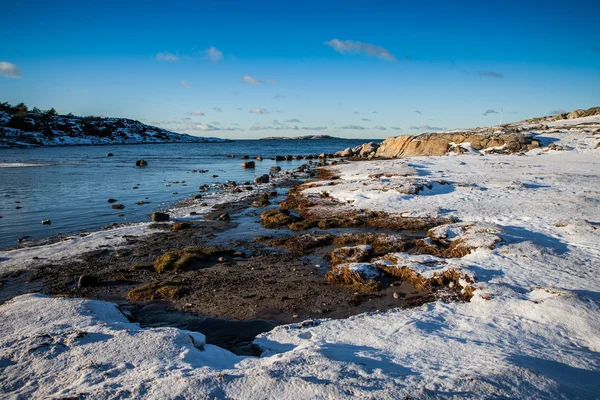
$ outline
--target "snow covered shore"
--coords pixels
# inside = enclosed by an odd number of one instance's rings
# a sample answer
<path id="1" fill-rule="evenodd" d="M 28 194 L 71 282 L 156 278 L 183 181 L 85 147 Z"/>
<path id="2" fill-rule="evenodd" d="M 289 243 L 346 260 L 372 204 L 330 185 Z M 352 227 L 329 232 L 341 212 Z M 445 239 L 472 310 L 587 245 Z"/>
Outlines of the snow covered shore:
<path id="1" fill-rule="evenodd" d="M 531 398 L 600 399 L 600 161 L 597 135 L 575 128 L 542 133 L 540 140 L 562 146 L 563 150 L 535 149 L 521 155 L 486 155 L 473 151 L 462 155 L 351 163 L 334 167 L 341 178 L 331 185 L 307 189 L 304 193 L 317 197 L 322 190 L 350 207 L 384 211 L 410 216 L 452 216 L 472 224 L 494 224 L 502 241 L 493 249 L 480 248 L 462 258 L 440 259 L 430 256 L 397 255 L 398 261 L 425 274 L 453 267 L 474 277 L 476 290 L 470 302 L 434 302 L 415 308 L 360 315 L 342 320 L 325 320 L 279 327 L 258 337 L 254 342 L 266 350 L 261 357 L 240 357 L 204 343 L 202 335 L 170 328 L 142 329 L 128 321 L 111 303 L 25 294 L 0 307 L 0 393 L 5 397 L 57 398 L 75 396 L 90 398 L 261 398 L 286 399 L 333 398 Z M 421 186 L 417 194 L 406 194 L 408 186 Z"/>

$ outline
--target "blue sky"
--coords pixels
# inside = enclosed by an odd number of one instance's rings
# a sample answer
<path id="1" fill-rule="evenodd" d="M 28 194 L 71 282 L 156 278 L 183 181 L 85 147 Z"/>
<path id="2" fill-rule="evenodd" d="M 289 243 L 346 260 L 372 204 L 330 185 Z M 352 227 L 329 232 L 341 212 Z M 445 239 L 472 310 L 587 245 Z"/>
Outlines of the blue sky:
<path id="1" fill-rule="evenodd" d="M 193 135 L 244 138 L 325 134 L 347 137 L 381 138 L 398 134 L 489 125 L 549 114 L 554 111 L 600 106 L 600 1 L 551 2 L 497 1 L 305 1 L 301 2 L 216 0 L 188 2 L 73 1 L 13 2 L 0 2 L 0 24 L 3 34 L 0 43 L 0 101 L 21 102 L 44 109 L 54 107 L 61 113 L 126 117 Z"/>

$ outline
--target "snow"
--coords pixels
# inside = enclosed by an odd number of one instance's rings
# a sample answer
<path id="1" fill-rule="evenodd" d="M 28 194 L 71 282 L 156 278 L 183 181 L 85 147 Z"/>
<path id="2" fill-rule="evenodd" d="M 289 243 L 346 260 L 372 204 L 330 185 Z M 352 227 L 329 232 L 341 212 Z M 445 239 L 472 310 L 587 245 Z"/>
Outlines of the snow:
<path id="1" fill-rule="evenodd" d="M 594 399 L 600 391 L 600 150 L 593 150 L 598 139 L 579 129 L 541 133 L 568 151 L 533 150 L 521 155 L 464 155 L 350 163 L 334 167 L 341 176 L 334 186 L 327 186 L 330 196 L 346 203 L 349 208 L 379 210 L 401 215 L 455 217 L 462 222 L 435 229 L 431 234 L 440 241 L 468 237 L 475 249 L 462 258 L 443 259 L 427 255 L 394 254 L 397 265 L 408 265 L 423 274 L 454 267 L 476 279 L 474 296 L 470 302 L 432 302 L 419 307 L 364 314 L 341 320 L 322 320 L 282 326 L 259 336 L 254 342 L 266 350 L 261 357 L 240 357 L 210 345 L 202 345 L 202 336 L 175 329 L 143 329 L 125 319 L 112 304 L 95 301 L 24 295 L 0 306 L 0 391 L 7 398 L 38 398 L 79 396 L 93 398 L 260 398 L 283 399 L 340 398 L 511 398 Z M 396 189 L 427 185 L 434 189 L 401 193 Z M 317 195 L 324 188 L 310 188 L 304 193 Z M 372 173 L 393 174 L 389 177 L 369 178 Z"/>
<path id="2" fill-rule="evenodd" d="M 61 241 L 53 244 L 28 247 L 24 247 L 12 250 L 0 251 L 0 275 L 25 269 L 44 263 L 53 262 L 58 262 L 62 260 L 70 260 L 92 250 L 100 248 L 116 248 L 127 245 L 127 237 L 142 237 L 156 232 L 148 228 L 149 223 L 140 223 L 91 233 L 68 237 Z"/>

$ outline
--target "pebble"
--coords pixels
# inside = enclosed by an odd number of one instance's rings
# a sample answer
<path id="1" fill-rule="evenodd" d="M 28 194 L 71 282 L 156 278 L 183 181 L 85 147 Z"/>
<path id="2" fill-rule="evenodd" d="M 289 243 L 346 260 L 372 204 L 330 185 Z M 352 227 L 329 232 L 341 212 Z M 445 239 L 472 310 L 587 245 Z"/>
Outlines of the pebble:
<path id="1" fill-rule="evenodd" d="M 398 300 L 399 296 L 397 292 L 395 292 L 394 291 L 393 296 L 396 300 L 397 298 Z"/>

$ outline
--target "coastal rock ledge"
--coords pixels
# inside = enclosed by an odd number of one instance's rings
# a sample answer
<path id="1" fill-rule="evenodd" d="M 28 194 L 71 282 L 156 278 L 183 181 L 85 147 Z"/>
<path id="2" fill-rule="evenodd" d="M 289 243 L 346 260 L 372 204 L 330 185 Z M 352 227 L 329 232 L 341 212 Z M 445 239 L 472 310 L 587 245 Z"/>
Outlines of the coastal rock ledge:
<path id="1" fill-rule="evenodd" d="M 420 135 L 391 137 L 384 140 L 376 151 L 375 156 L 379 158 L 400 158 L 416 156 L 441 156 L 453 152 L 462 153 L 470 150 L 512 153 L 529 150 L 540 147 L 540 142 L 531 136 L 519 134 L 494 134 L 462 133 L 429 133 Z"/>

